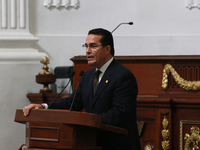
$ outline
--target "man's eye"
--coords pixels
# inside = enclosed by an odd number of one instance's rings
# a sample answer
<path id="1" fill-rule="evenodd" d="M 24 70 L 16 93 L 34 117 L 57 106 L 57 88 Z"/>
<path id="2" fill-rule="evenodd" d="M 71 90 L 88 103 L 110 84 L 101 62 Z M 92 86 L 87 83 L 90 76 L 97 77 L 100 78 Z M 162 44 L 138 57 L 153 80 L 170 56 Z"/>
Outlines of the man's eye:
<path id="1" fill-rule="evenodd" d="M 91 48 L 93 48 L 97 47 L 97 45 L 90 45 Z"/>

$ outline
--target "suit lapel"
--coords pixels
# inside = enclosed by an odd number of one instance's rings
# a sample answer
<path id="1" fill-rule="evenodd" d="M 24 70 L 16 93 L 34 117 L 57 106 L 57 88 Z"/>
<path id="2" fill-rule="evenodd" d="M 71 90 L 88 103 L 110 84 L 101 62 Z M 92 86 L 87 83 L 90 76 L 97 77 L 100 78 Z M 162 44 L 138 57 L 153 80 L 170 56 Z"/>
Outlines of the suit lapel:
<path id="1" fill-rule="evenodd" d="M 89 82 L 88 92 L 91 94 L 89 94 L 90 96 L 90 101 L 93 101 L 94 97 L 93 90 L 93 83 L 94 77 L 96 70 L 94 67 L 92 73 L 91 77 L 90 77 L 88 82 Z"/>
<path id="2" fill-rule="evenodd" d="M 92 105 L 93 106 L 96 101 L 101 93 L 103 92 L 106 87 L 112 79 L 112 74 L 113 74 L 115 69 L 114 64 L 115 64 L 115 60 L 113 60 L 105 72 L 98 86 L 95 94 L 94 97 Z"/>

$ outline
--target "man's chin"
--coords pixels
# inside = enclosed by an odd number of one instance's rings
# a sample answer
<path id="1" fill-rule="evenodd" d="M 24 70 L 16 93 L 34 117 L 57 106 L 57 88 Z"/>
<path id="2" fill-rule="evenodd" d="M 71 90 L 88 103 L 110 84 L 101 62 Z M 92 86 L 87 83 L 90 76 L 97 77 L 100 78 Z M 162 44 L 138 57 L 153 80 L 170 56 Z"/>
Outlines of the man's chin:
<path id="1" fill-rule="evenodd" d="M 88 65 L 94 66 L 94 62 L 88 61 Z"/>

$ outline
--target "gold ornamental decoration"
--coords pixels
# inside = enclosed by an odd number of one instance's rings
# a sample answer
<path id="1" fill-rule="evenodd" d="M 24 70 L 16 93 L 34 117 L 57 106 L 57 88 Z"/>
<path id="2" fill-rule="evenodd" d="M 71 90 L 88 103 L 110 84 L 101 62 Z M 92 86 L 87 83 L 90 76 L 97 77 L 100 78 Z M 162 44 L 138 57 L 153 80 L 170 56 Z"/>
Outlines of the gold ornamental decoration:
<path id="1" fill-rule="evenodd" d="M 38 75 L 36 75 L 36 82 L 40 84 L 43 84 L 43 89 L 40 90 L 40 93 L 49 92 L 47 93 L 52 93 L 52 91 L 49 87 L 49 84 L 55 83 L 56 79 L 54 74 L 48 71 L 49 67 L 47 66 L 50 62 L 48 58 L 46 56 L 44 57 L 39 61 L 43 64 L 42 72 L 38 73 Z"/>
<path id="2" fill-rule="evenodd" d="M 198 126 L 200 125 L 200 121 L 192 120 L 180 120 L 180 150 L 184 150 L 183 141 L 184 140 L 183 133 L 184 133 L 183 129 L 185 125 L 189 125 L 193 126 L 197 125 L 195 126 L 199 125 Z"/>
<path id="3" fill-rule="evenodd" d="M 152 150 L 152 146 L 148 144 L 146 146 L 145 144 L 144 150 Z"/>
<path id="4" fill-rule="evenodd" d="M 41 75 L 53 74 L 47 70 L 50 68 L 47 66 L 50 62 L 48 58 L 49 57 L 44 56 L 46 57 L 43 57 L 40 61 L 43 65 L 43 69 L 42 67 L 43 71 L 38 74 Z"/>
<path id="5" fill-rule="evenodd" d="M 184 138 L 185 140 L 185 145 L 184 150 L 199 150 L 199 146 L 198 146 L 200 142 L 199 128 L 196 126 L 192 126 L 190 130 L 191 134 L 192 135 L 190 135 L 186 133 Z M 190 149 L 190 145 L 192 148 L 193 149 Z"/>
<path id="6" fill-rule="evenodd" d="M 164 67 L 163 72 L 162 87 L 163 90 L 167 90 L 168 84 L 168 76 L 171 71 L 171 73 L 172 75 L 177 84 L 182 88 L 189 91 L 189 90 L 194 91 L 200 90 L 200 81 L 189 81 L 185 80 L 182 78 L 180 76 L 170 64 L 166 64 Z"/>
<path id="7" fill-rule="evenodd" d="M 145 125 L 144 121 L 140 121 L 142 122 L 137 123 L 139 136 L 143 135 L 142 134 L 143 129 L 144 127 L 144 123 Z"/>
<path id="8" fill-rule="evenodd" d="M 163 128 L 162 132 L 161 132 L 163 139 L 162 144 L 161 142 L 163 150 L 169 150 L 169 139 L 168 141 L 169 135 L 169 130 L 167 128 L 169 124 L 168 120 L 167 119 L 165 115 L 164 118 L 162 122 Z"/>

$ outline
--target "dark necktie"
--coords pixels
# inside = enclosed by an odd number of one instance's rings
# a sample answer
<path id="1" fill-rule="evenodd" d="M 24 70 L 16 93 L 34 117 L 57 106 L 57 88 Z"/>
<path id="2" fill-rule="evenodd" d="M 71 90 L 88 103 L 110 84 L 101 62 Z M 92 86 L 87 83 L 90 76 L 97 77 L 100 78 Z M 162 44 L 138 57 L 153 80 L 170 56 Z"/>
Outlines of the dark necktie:
<path id="1" fill-rule="evenodd" d="M 93 91 L 95 95 L 95 93 L 99 83 L 99 76 L 101 73 L 100 69 L 99 71 L 98 69 L 95 74 L 94 80 L 93 83 Z"/>

